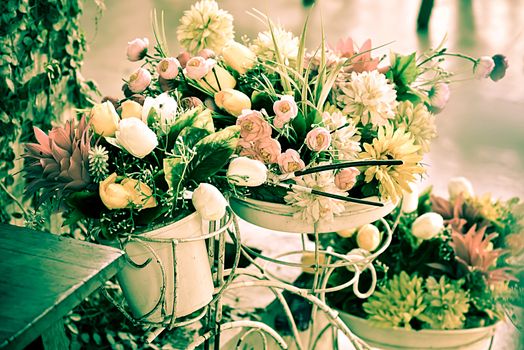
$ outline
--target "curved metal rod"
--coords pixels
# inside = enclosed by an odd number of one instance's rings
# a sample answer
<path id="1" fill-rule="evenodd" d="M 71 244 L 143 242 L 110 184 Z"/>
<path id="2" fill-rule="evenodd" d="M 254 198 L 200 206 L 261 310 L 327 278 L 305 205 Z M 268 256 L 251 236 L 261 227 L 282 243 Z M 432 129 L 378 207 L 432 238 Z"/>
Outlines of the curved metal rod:
<path id="1" fill-rule="evenodd" d="M 256 280 L 252 281 L 233 282 L 229 287 L 231 289 L 249 287 L 258 287 L 279 288 L 298 295 L 302 297 L 318 307 L 322 311 L 327 315 L 333 325 L 343 332 L 353 344 L 357 350 L 368 349 L 369 347 L 363 341 L 353 334 L 346 324 L 338 317 L 338 312 L 328 306 L 317 297 L 308 293 L 308 292 L 296 287 L 285 284 L 277 281 L 269 280 Z"/>
<path id="2" fill-rule="evenodd" d="M 267 338 L 263 331 L 261 329 L 255 328 L 251 328 L 242 335 L 237 342 L 236 349 L 239 349 L 241 345 L 245 342 L 248 336 L 253 333 L 259 334 L 261 338 L 263 343 L 263 349 L 266 350 L 267 348 Z"/>
<path id="3" fill-rule="evenodd" d="M 282 337 L 274 330 L 270 327 L 264 323 L 256 321 L 244 320 L 240 321 L 234 321 L 225 323 L 221 325 L 221 330 L 227 330 L 237 328 L 257 328 L 266 333 L 270 335 L 275 341 L 280 348 L 285 350 L 289 348 L 286 343 Z M 212 330 L 200 336 L 193 341 L 187 348 L 187 350 L 193 350 L 204 343 L 207 340 L 213 338 L 217 334 Z"/>

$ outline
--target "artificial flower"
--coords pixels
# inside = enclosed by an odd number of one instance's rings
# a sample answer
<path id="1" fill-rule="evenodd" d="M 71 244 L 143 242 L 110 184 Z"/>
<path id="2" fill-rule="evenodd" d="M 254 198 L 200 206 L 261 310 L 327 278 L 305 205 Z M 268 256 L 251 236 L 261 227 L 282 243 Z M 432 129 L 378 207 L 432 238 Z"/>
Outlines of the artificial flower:
<path id="1" fill-rule="evenodd" d="M 288 149 L 286 152 L 282 153 L 278 156 L 277 161 L 281 171 L 284 173 L 291 173 L 305 168 L 305 162 L 300 158 L 300 154 L 296 150 L 292 149 Z"/>
<path id="2" fill-rule="evenodd" d="M 255 65 L 257 57 L 254 52 L 247 47 L 235 41 L 230 41 L 222 50 L 222 56 L 226 64 L 230 67 L 236 71 L 241 75 L 245 74 L 245 73 Z"/>
<path id="3" fill-rule="evenodd" d="M 114 135 L 118 127 L 119 121 L 120 119 L 113 105 L 110 101 L 107 101 L 102 103 L 96 104 L 91 108 L 89 119 L 89 125 L 91 125 L 96 133 L 102 136 L 106 136 L 110 137 Z"/>
<path id="4" fill-rule="evenodd" d="M 181 19 L 177 31 L 177 38 L 181 45 L 188 51 L 194 55 L 204 48 L 208 48 L 218 52 L 230 41 L 234 38 L 233 17 L 226 11 L 219 8 L 217 3 L 213 0 L 202 0 L 191 6 L 190 10 L 185 11 Z"/>
<path id="5" fill-rule="evenodd" d="M 131 118 L 133 118 L 132 117 L 141 119 L 142 117 L 142 105 L 132 100 L 127 100 L 121 103 L 121 115 L 120 115 L 122 119 Z"/>
<path id="6" fill-rule="evenodd" d="M 236 125 L 239 125 L 241 128 L 241 137 L 246 141 L 254 141 L 262 139 L 271 137 L 272 130 L 270 125 L 264 118 L 260 112 L 252 110 L 244 110 L 241 115 L 237 118 Z"/>
<path id="7" fill-rule="evenodd" d="M 464 177 L 454 177 L 449 180 L 448 185 L 448 192 L 450 200 L 453 201 L 458 197 L 461 196 L 464 198 L 471 198 L 474 196 L 474 192 L 472 183 L 468 179 Z"/>
<path id="8" fill-rule="evenodd" d="M 192 203 L 196 210 L 204 220 L 212 221 L 219 220 L 226 214 L 226 208 L 228 204 L 222 193 L 213 185 L 206 183 L 200 183 L 198 187 L 193 192 L 192 199 Z"/>
<path id="9" fill-rule="evenodd" d="M 419 199 L 418 201 L 419 195 L 419 191 L 417 182 L 413 182 L 409 184 L 409 188 L 411 188 L 407 191 L 405 190 L 403 191 L 401 211 L 404 213 L 411 213 L 416 211 L 418 207 Z"/>
<path id="10" fill-rule="evenodd" d="M 317 127 L 308 132 L 306 136 L 305 143 L 308 148 L 313 151 L 318 152 L 324 151 L 328 149 L 330 145 L 331 141 L 331 136 L 330 132 L 326 129 L 322 127 Z"/>
<path id="11" fill-rule="evenodd" d="M 153 98 L 151 97 L 146 97 L 143 105 L 141 119 L 144 123 L 148 124 L 148 118 L 152 112 L 150 111 L 155 111 L 159 123 L 162 130 L 166 132 L 168 129 L 174 122 L 176 118 L 178 106 L 176 100 L 172 97 L 166 92 L 165 92 Z"/>
<path id="12" fill-rule="evenodd" d="M 477 79 L 481 79 L 488 78 L 495 67 L 495 64 L 494 59 L 488 56 L 483 56 L 479 58 L 475 64 L 474 69 L 474 74 Z"/>
<path id="13" fill-rule="evenodd" d="M 128 118 L 120 121 L 118 129 L 115 134 L 117 143 L 129 153 L 138 158 L 142 158 L 151 153 L 158 144 L 157 135 L 143 122 L 136 118 Z"/>
<path id="14" fill-rule="evenodd" d="M 375 225 L 371 224 L 365 224 L 358 229 L 357 236 L 356 240 L 359 248 L 364 249 L 371 252 L 377 249 L 380 244 L 381 238 L 380 233 L 378 229 Z"/>
<path id="15" fill-rule="evenodd" d="M 216 65 L 216 61 L 213 59 L 206 59 L 200 56 L 196 56 L 189 59 L 186 64 L 184 71 L 185 75 L 190 79 L 199 80 L 205 77 L 212 69 Z"/>
<path id="16" fill-rule="evenodd" d="M 296 61 L 298 53 L 299 43 L 299 39 L 291 33 L 279 26 L 274 26 L 272 33 L 269 31 L 260 32 L 250 48 L 260 59 L 271 63 L 278 62 L 276 55 L 275 42 L 278 49 L 280 58 L 285 65 L 288 65 L 292 62 Z"/>
<path id="17" fill-rule="evenodd" d="M 127 52 L 127 56 L 130 62 L 131 61 L 138 61 L 140 60 L 146 56 L 149 44 L 149 40 L 147 38 L 139 39 L 141 38 L 137 38 L 128 43 Z"/>
<path id="18" fill-rule="evenodd" d="M 285 201 L 293 207 L 296 211 L 293 216 L 297 219 L 304 220 L 310 223 L 316 222 L 322 219 L 329 221 L 333 220 L 334 215 L 342 213 L 345 209 L 343 201 L 322 196 L 318 196 L 295 188 L 284 197 Z M 296 178 L 296 184 L 308 188 L 310 188 L 337 195 L 347 196 L 347 192 L 341 190 L 337 188 L 334 182 L 334 175 L 332 171 L 324 171 L 305 175 Z M 323 162 L 318 165 L 323 165 Z"/>
<path id="19" fill-rule="evenodd" d="M 411 231 L 414 236 L 420 239 L 424 240 L 428 240 L 433 238 L 437 236 L 444 228 L 444 221 L 443 217 L 439 214 L 434 212 L 427 212 L 416 218 L 412 225 Z"/>
<path id="20" fill-rule="evenodd" d="M 258 139 L 255 143 L 255 149 L 260 158 L 264 163 L 269 164 L 278 163 L 278 158 L 281 153 L 281 146 L 279 142 L 275 139 L 267 137 L 269 138 L 264 138 Z"/>
<path id="21" fill-rule="evenodd" d="M 227 172 L 227 177 L 228 181 L 236 185 L 242 186 L 255 187 L 262 185 L 267 181 L 267 175 L 268 171 L 266 166 L 261 161 L 255 160 L 245 157 L 236 157 L 230 163 Z"/>
<path id="22" fill-rule="evenodd" d="M 117 178 L 117 174 L 113 173 L 104 180 L 99 183 L 99 192 L 100 198 L 105 206 L 110 210 L 127 208 L 128 207 L 136 207 L 139 209 L 143 209 L 155 207 L 157 204 L 150 187 L 143 183 L 134 179 L 127 178 L 123 179 L 120 183 L 116 183 Z"/>
<path id="23" fill-rule="evenodd" d="M 167 57 L 169 58 L 163 58 L 157 66 L 157 71 L 160 77 L 167 80 L 175 79 L 178 75 L 181 67 L 180 63 L 177 58 L 171 57 Z"/>
<path id="24" fill-rule="evenodd" d="M 349 37 L 345 39 L 340 39 L 335 48 L 335 52 L 341 57 L 348 58 L 350 63 L 348 70 L 360 73 L 366 71 L 371 71 L 376 70 L 379 62 L 379 58 L 371 58 L 371 49 L 372 51 L 371 39 L 366 40 L 358 50 L 355 50 L 355 45 L 352 39 Z"/>
<path id="25" fill-rule="evenodd" d="M 359 154 L 359 159 L 396 159 L 404 161 L 402 165 L 392 166 L 374 166 L 368 167 L 364 173 L 365 177 L 365 182 L 368 183 L 375 179 L 379 182 L 379 191 L 383 197 L 395 200 L 401 197 L 403 190 L 409 191 L 409 183 L 416 180 L 416 175 L 424 172 L 423 167 L 418 163 L 422 160 L 422 156 L 418 152 L 420 146 L 415 145 L 411 135 L 402 128 L 394 129 L 390 124 L 384 127 L 380 127 L 376 137 L 371 144 L 367 143 L 363 145 L 364 151 Z"/>
<path id="26" fill-rule="evenodd" d="M 147 89 L 151 82 L 151 75 L 147 69 L 140 68 L 131 75 L 127 83 L 129 90 L 134 93 L 140 93 Z"/>
<path id="27" fill-rule="evenodd" d="M 251 102 L 248 96 L 241 92 L 237 90 L 227 88 L 229 89 L 224 89 L 216 93 L 214 97 L 214 100 L 217 106 L 218 107 L 226 111 L 232 115 L 236 117 L 240 116 L 243 110 L 247 110 L 251 109 Z"/>
<path id="28" fill-rule="evenodd" d="M 275 114 L 275 118 L 273 122 L 277 128 L 281 128 L 288 123 L 297 116 L 298 112 L 298 107 L 293 97 L 288 95 L 284 95 L 278 100 L 274 102 L 273 106 L 273 110 Z"/>
<path id="29" fill-rule="evenodd" d="M 88 154 L 89 164 L 89 174 L 95 182 L 99 182 L 106 178 L 108 174 L 108 163 L 109 159 L 107 150 L 104 146 L 96 145 L 90 149 Z"/>
<path id="30" fill-rule="evenodd" d="M 337 103 L 344 113 L 349 115 L 355 123 L 361 122 L 364 125 L 371 123 L 376 126 L 382 126 L 395 116 L 394 109 L 396 105 L 396 92 L 393 84 L 389 83 L 385 76 L 377 71 L 366 72 L 359 73 L 353 72 L 349 81 L 340 85 L 336 97 Z"/>
<path id="31" fill-rule="evenodd" d="M 233 89 L 236 85 L 236 81 L 234 77 L 225 69 L 220 66 L 216 65 L 210 70 L 207 74 L 199 83 L 203 87 L 211 90 L 217 92 L 226 89 Z"/>
<path id="32" fill-rule="evenodd" d="M 432 111 L 438 113 L 443 110 L 445 106 L 446 106 L 450 96 L 450 90 L 448 84 L 444 83 L 438 83 L 433 85 L 428 94 L 429 102 Z"/>
<path id="33" fill-rule="evenodd" d="M 429 146 L 431 141 L 436 138 L 437 134 L 435 122 L 435 116 L 429 112 L 427 108 L 424 104 L 420 103 L 415 106 L 409 101 L 403 101 L 398 104 L 396 110 L 395 123 L 397 127 L 404 127 L 405 130 L 410 133 L 414 141 L 414 144 L 420 146 L 419 153 L 425 153 L 429 152 Z"/>
<path id="34" fill-rule="evenodd" d="M 357 177 L 360 173 L 359 169 L 352 167 L 339 170 L 335 176 L 335 184 L 338 188 L 342 190 L 347 191 L 354 187 L 357 181 Z"/>

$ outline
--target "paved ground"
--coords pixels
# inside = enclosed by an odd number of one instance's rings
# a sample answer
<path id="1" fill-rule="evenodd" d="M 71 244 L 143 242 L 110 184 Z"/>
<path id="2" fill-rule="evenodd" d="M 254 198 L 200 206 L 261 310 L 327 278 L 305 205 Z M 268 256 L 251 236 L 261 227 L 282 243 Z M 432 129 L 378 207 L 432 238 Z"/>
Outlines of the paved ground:
<path id="1" fill-rule="evenodd" d="M 419 2 L 411 0 L 324 0 L 320 2 L 327 39 L 332 43 L 349 34 L 360 43 L 370 37 L 376 45 L 394 42 L 387 48 L 406 53 L 415 48 L 422 50 L 437 44 L 444 35 L 448 34 L 448 46 L 451 50 L 465 52 L 475 56 L 503 53 L 509 57 L 510 65 L 506 78 L 499 82 L 466 80 L 453 85 L 452 98 L 447 108 L 438 118 L 439 137 L 432 145 L 431 155 L 427 159 L 429 177 L 438 192 L 446 192 L 447 178 L 459 175 L 469 177 L 478 193 L 490 192 L 502 198 L 517 196 L 524 197 L 524 183 L 521 179 L 524 172 L 524 61 L 524 2 L 520 0 L 440 0 L 436 2 L 428 35 L 416 35 L 415 22 Z M 166 11 L 166 28 L 172 52 L 178 52 L 175 32 L 179 18 L 192 1 L 184 0 L 105 0 L 107 9 L 94 28 L 95 2 L 87 2 L 84 23 L 91 48 L 86 57 L 83 73 L 88 78 L 97 81 L 105 95 L 119 95 L 122 78 L 135 70 L 138 65 L 125 60 L 126 42 L 136 37 L 152 37 L 149 12 L 154 8 Z M 253 36 L 264 28 L 245 13 L 255 6 L 298 34 L 305 15 L 300 0 L 267 0 L 263 2 L 255 0 L 226 0 L 219 3 L 234 15 L 236 32 Z M 272 235 L 274 242 L 266 236 L 267 232 L 248 226 L 243 226 L 244 240 L 257 241 L 268 249 L 291 248 L 293 239 Z M 320 18 L 317 13 L 312 19 L 308 47 L 315 48 L 320 38 Z M 497 338 L 496 349 L 515 349 L 511 342 L 511 332 L 508 327 Z M 454 62 L 450 67 L 460 74 L 458 80 L 466 77 L 466 66 Z"/>

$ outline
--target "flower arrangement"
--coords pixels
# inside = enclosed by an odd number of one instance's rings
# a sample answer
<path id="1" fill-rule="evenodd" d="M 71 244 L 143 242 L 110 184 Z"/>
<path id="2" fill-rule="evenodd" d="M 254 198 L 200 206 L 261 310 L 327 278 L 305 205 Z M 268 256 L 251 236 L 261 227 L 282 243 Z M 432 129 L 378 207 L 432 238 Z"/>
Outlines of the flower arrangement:
<path id="1" fill-rule="evenodd" d="M 449 181 L 449 200 L 433 194 L 431 188 L 419 196 L 416 190 L 405 196 L 402 207 L 385 218 L 390 225 L 396 227 L 391 245 L 375 262 L 378 276 L 378 290 L 366 300 L 358 300 L 349 292 L 340 292 L 329 296 L 333 305 L 340 309 L 368 319 L 375 326 L 391 328 L 448 330 L 488 326 L 504 318 L 504 310 L 512 299 L 517 300 L 519 271 L 524 253 L 522 230 L 524 226 L 524 214 L 518 198 L 505 201 L 494 200 L 490 195 L 475 196 L 470 182 L 463 178 L 455 178 Z M 334 233 L 322 238 L 324 244 L 332 247 L 339 252 L 356 254 L 365 257 L 378 246 L 369 243 L 376 234 L 380 243 L 381 223 L 367 225 L 353 232 Z M 347 278 L 348 271 L 336 271 L 332 280 Z M 369 283 L 369 271 L 365 270 L 361 278 L 363 284 Z M 373 233 L 367 226 L 375 227 Z"/>
<path id="2" fill-rule="evenodd" d="M 459 56 L 471 61 L 475 75 L 499 80 L 504 74 L 507 62 L 503 56 L 475 58 L 449 53 L 441 47 L 421 55 L 391 54 L 388 62 L 382 57 L 374 57 L 370 39 L 359 47 L 350 38 L 330 47 L 324 38 L 316 50 L 306 51 L 307 21 L 300 38 L 275 24 L 260 12 L 252 13 L 269 29 L 241 43 L 234 40 L 233 17 L 213 0 L 201 0 L 184 13 L 177 31 L 178 40 L 185 50 L 175 57 L 170 54 L 162 22 L 155 17 L 153 25 L 156 42 L 153 53 L 148 38 L 137 38 L 128 43 L 127 58 L 141 66 L 126 79 L 123 88 L 124 98 L 112 98 L 94 106 L 78 124 L 71 122 L 46 134 L 35 128 L 37 143 L 27 144 L 27 196 L 38 195 L 41 202 L 53 198 L 69 210 L 69 223 L 82 218 L 95 218 L 104 236 L 123 231 L 133 232 L 136 227 L 175 219 L 193 210 L 187 195 L 203 183 L 213 183 L 221 190 L 293 206 L 296 218 L 312 222 L 331 219 L 344 210 L 344 200 L 380 206 L 380 202 L 361 198 L 377 196 L 384 200 L 397 201 L 415 178 L 424 171 L 421 161 L 436 133 L 434 119 L 449 98 L 449 83 L 452 75 L 438 65 L 445 57 Z M 226 169 L 233 155 L 237 156 Z"/>

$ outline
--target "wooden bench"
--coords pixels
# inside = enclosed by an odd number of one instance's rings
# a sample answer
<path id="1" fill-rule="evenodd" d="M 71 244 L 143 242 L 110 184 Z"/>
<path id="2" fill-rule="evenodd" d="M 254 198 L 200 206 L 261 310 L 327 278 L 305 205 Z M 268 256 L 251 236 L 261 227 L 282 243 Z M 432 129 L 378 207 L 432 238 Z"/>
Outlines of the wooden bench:
<path id="1" fill-rule="evenodd" d="M 118 272 L 124 262 L 123 252 L 117 249 L 5 224 L 0 224 L 0 349 L 22 349 L 40 336 L 45 349 L 68 349 L 62 320 L 64 316 L 109 279 Z"/>

